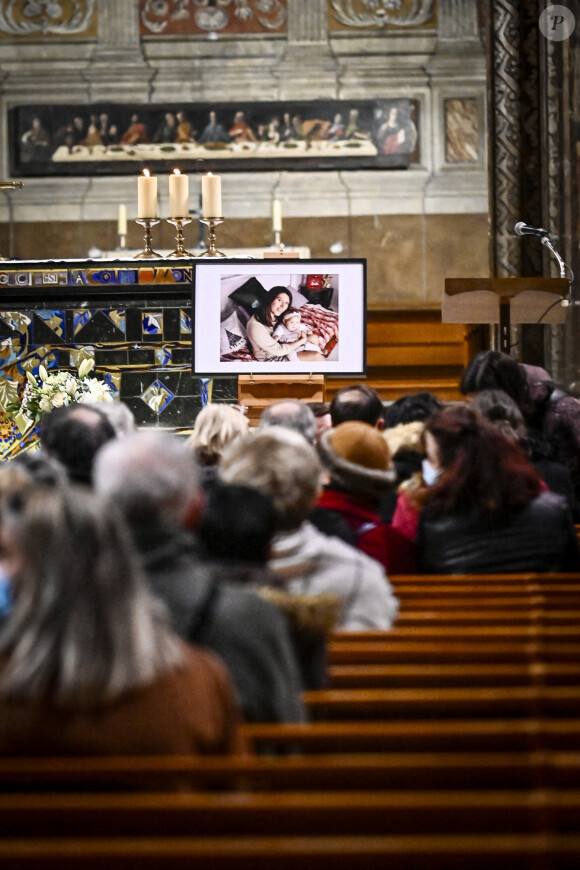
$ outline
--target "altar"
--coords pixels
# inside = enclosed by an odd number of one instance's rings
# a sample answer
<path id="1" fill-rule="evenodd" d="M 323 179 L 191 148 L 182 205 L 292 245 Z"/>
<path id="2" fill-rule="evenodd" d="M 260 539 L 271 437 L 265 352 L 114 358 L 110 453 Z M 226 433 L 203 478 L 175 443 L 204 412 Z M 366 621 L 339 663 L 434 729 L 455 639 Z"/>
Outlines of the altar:
<path id="1" fill-rule="evenodd" d="M 115 398 L 124 402 L 132 411 L 139 426 L 153 426 L 179 430 L 191 428 L 202 403 L 203 384 L 192 372 L 192 320 L 191 316 L 193 269 L 192 261 L 99 260 L 10 262 L 0 263 L 0 407 L 17 400 L 27 372 L 36 372 L 41 364 L 49 371 L 59 369 L 77 369 L 84 357 L 94 358 L 96 375 L 108 383 Z M 237 381 L 235 377 L 218 377 L 212 383 L 214 401 L 237 401 Z M 14 442 L 21 434 L 5 420 L 2 435 L 2 453 L 27 445 Z"/>

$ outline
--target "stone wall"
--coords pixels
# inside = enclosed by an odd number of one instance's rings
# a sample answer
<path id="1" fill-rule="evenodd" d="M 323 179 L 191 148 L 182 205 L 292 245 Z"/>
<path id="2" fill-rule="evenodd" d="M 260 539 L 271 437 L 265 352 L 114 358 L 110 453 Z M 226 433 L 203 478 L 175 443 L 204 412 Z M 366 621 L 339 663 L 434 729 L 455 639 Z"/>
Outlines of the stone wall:
<path id="1" fill-rule="evenodd" d="M 0 6 L 0 170 L 2 179 L 10 179 L 9 147 L 15 133 L 8 126 L 9 111 L 16 106 L 76 104 L 89 106 L 97 102 L 160 104 L 178 99 L 188 103 L 256 101 L 408 99 L 418 104 L 419 155 L 408 169 L 378 170 L 228 172 L 223 176 L 223 244 L 247 247 L 271 244 L 270 218 L 273 199 L 282 200 L 285 243 L 310 247 L 313 256 L 329 256 L 330 245 L 341 245 L 338 255 L 369 258 L 369 303 L 385 307 L 438 306 L 445 276 L 488 274 L 487 185 L 485 111 L 485 60 L 477 29 L 476 4 L 468 0 L 403 2 L 399 11 L 388 10 L 389 4 L 344 3 L 339 0 L 299 0 L 235 3 L 220 7 L 222 18 L 211 19 L 213 7 L 174 0 L 160 6 L 144 0 L 82 0 L 60 5 L 70 18 L 56 22 L 47 4 L 34 18 L 26 4 L 1 1 Z M 86 256 L 91 249 L 114 249 L 118 205 L 126 203 L 130 220 L 128 243 L 138 245 L 142 231 L 130 223 L 136 212 L 135 176 L 26 177 L 24 188 L 0 195 L 0 252 L 17 258 Z M 198 195 L 199 176 L 192 177 L 192 200 Z M 277 22 L 277 28 L 258 22 L 259 17 Z M 167 204 L 161 189 L 161 213 Z M 170 228 L 159 228 L 163 239 Z"/>

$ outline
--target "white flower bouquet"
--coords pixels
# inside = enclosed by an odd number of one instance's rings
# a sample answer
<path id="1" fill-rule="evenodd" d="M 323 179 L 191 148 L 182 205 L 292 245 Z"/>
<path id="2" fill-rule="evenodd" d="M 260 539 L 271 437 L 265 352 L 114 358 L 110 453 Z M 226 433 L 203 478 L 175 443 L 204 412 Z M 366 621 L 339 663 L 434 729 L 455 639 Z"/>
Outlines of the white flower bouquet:
<path id="1" fill-rule="evenodd" d="M 39 424 L 44 415 L 55 408 L 75 403 L 91 403 L 113 401 L 109 385 L 99 379 L 88 376 L 94 367 L 94 360 L 86 359 L 80 364 L 77 375 L 67 371 L 59 371 L 49 374 L 44 365 L 40 364 L 38 379 L 31 373 L 27 372 L 27 380 L 20 401 L 10 403 L 5 407 L 6 415 L 16 423 L 21 432 L 25 432 L 34 424 Z"/>

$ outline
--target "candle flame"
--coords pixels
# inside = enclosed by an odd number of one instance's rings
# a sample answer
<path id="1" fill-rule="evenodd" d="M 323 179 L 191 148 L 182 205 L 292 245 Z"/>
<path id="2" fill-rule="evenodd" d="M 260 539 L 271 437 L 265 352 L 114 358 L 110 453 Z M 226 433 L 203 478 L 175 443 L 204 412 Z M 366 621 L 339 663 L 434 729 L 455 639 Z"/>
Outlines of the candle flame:
<path id="1" fill-rule="evenodd" d="M 142 175 L 146 177 L 148 177 L 150 176 L 150 172 L 148 169 L 144 168 L 142 171 Z"/>
<path id="2" fill-rule="evenodd" d="M 173 174 L 178 175 L 180 175 L 181 174 L 180 169 L 174 167 Z"/>

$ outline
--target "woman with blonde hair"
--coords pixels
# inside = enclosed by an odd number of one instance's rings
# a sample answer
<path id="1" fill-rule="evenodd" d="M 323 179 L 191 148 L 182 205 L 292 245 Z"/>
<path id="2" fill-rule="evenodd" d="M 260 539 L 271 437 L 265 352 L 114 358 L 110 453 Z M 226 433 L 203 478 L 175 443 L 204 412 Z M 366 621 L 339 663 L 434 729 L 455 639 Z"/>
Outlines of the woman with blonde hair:
<path id="1" fill-rule="evenodd" d="M 224 448 L 238 438 L 247 435 L 249 428 L 249 422 L 243 411 L 237 407 L 224 403 L 209 403 L 199 412 L 195 421 L 194 429 L 187 441 L 187 445 L 193 452 L 200 466 L 205 469 L 204 483 L 212 483 L 221 458 Z"/>

